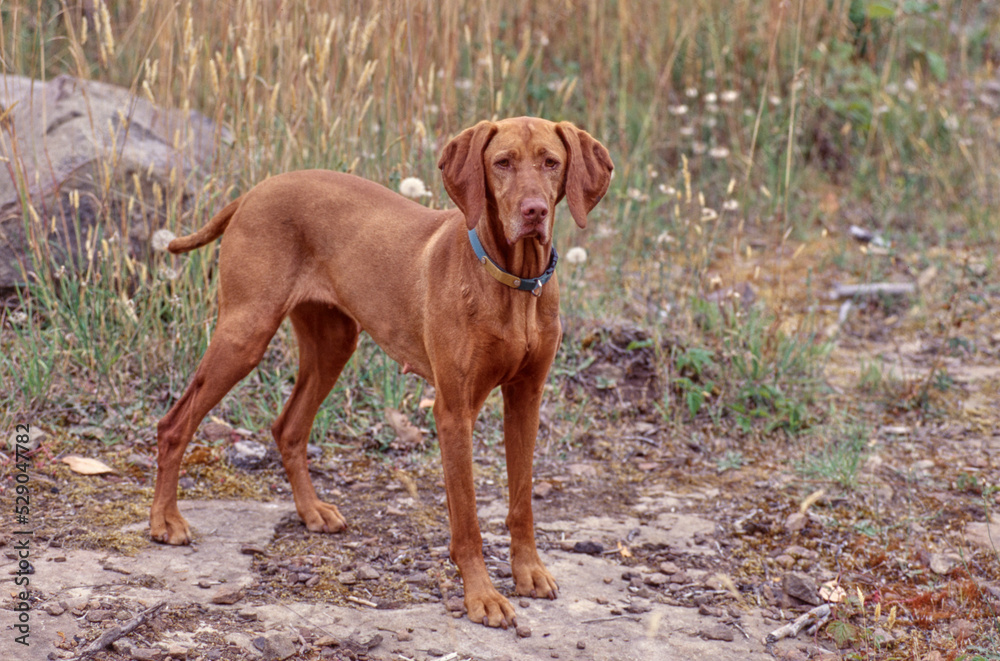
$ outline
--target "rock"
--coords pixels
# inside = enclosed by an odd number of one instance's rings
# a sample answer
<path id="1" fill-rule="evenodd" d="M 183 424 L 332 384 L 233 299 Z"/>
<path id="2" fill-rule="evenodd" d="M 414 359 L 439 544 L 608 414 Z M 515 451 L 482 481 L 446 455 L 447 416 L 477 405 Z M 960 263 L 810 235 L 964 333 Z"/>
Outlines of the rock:
<path id="1" fill-rule="evenodd" d="M 137 661 L 161 661 L 165 656 L 164 650 L 149 648 L 132 647 L 130 652 L 131 658 Z"/>
<path id="2" fill-rule="evenodd" d="M 57 616 L 61 615 L 66 612 L 66 608 L 62 604 L 54 603 L 50 602 L 44 606 L 45 612 L 52 616 Z"/>
<path id="3" fill-rule="evenodd" d="M 338 647 L 342 644 L 338 639 L 328 635 L 324 635 L 316 639 L 313 643 L 314 647 Z"/>
<path id="4" fill-rule="evenodd" d="M 253 644 L 256 649 L 260 651 L 264 661 L 282 661 L 297 654 L 298 650 L 297 641 L 290 634 L 282 632 L 270 632 L 262 636 L 253 639 Z"/>
<path id="5" fill-rule="evenodd" d="M 777 564 L 786 570 L 791 569 L 794 565 L 797 559 L 787 554 L 781 554 L 774 559 Z"/>
<path id="6" fill-rule="evenodd" d="M 254 610 L 250 608 L 244 608 L 238 611 L 237 615 L 241 620 L 249 622 L 256 621 L 259 619 L 258 613 Z"/>
<path id="7" fill-rule="evenodd" d="M 198 112 L 161 108 L 119 86 L 61 75 L 47 82 L 8 74 L 0 91 L 0 106 L 9 109 L 5 117 L 7 143 L 13 136 L 17 144 L 5 144 L 2 156 L 17 157 L 18 180 L 28 182 L 26 190 L 19 190 L 12 176 L 0 178 L 0 291 L 22 283 L 19 261 L 28 251 L 25 228 L 48 239 L 55 266 L 66 265 L 78 268 L 86 266 L 80 241 L 99 228 L 112 237 L 124 218 L 127 235 L 110 247 L 122 246 L 135 256 L 149 254 L 151 234 L 162 226 L 166 213 L 165 200 L 179 199 L 189 207 L 199 193 L 215 157 L 218 131 L 212 121 Z M 29 200 L 36 214 L 21 209 L 22 199 Z M 109 187 L 103 184 L 106 174 L 113 176 Z M 221 143 L 232 142 L 223 129 Z M 154 194 L 155 187 L 166 194 Z"/>
<path id="8" fill-rule="evenodd" d="M 353 585 L 357 584 L 359 579 L 357 573 L 353 571 L 346 571 L 340 573 L 337 579 L 341 584 L 346 586 Z"/>
<path id="9" fill-rule="evenodd" d="M 665 574 L 670 575 L 677 574 L 680 570 L 679 566 L 673 562 L 668 561 L 660 563 L 659 567 L 659 571 Z"/>
<path id="10" fill-rule="evenodd" d="M 397 641 L 400 642 L 407 642 L 412 640 L 412 634 L 404 630 L 405 631 L 400 631 L 396 633 Z"/>
<path id="11" fill-rule="evenodd" d="M 525 624 L 518 624 L 516 627 L 516 633 L 519 638 L 527 638 L 532 636 L 532 632 L 529 626 Z"/>
<path id="12" fill-rule="evenodd" d="M 800 512 L 795 512 L 786 518 L 784 525 L 786 531 L 790 533 L 798 533 L 806 527 L 809 519 L 807 515 Z"/>
<path id="13" fill-rule="evenodd" d="M 554 489 L 554 487 L 551 482 L 543 481 L 535 485 L 533 489 L 533 496 L 537 499 L 545 499 L 551 494 Z"/>
<path id="14" fill-rule="evenodd" d="M 500 578 L 512 578 L 512 570 L 510 564 L 503 562 L 499 562 L 496 566 L 496 575 Z"/>
<path id="15" fill-rule="evenodd" d="M 357 577 L 362 580 L 376 580 L 380 578 L 380 573 L 369 565 L 364 565 L 357 569 Z"/>
<path id="16" fill-rule="evenodd" d="M 581 640 L 577 642 L 576 647 L 577 649 L 581 650 L 585 650 L 586 648 L 586 642 L 582 640 Z"/>
<path id="17" fill-rule="evenodd" d="M 237 441 L 226 450 L 226 458 L 229 463 L 235 467 L 244 470 L 252 470 L 261 467 L 265 462 L 267 453 L 267 449 L 263 444 L 253 441 L 245 441 Z"/>
<path id="18" fill-rule="evenodd" d="M 173 659 L 186 659 L 188 654 L 188 648 L 178 643 L 171 643 L 167 645 L 166 655 Z"/>
<path id="19" fill-rule="evenodd" d="M 466 609 L 465 607 L 463 597 L 451 596 L 445 602 L 446 610 L 450 612 L 464 613 Z"/>
<path id="20" fill-rule="evenodd" d="M 199 429 L 199 435 L 209 441 L 215 442 L 219 441 L 230 440 L 235 434 L 234 430 L 230 425 L 212 420 L 202 424 Z"/>
<path id="21" fill-rule="evenodd" d="M 604 552 L 604 548 L 601 543 L 593 541 L 581 541 L 575 543 L 573 547 L 573 552 L 594 555 L 596 555 Z"/>
<path id="22" fill-rule="evenodd" d="M 88 611 L 85 617 L 86 621 L 96 623 L 102 622 L 106 620 L 114 619 L 114 613 L 112 610 L 98 609 L 94 609 Z"/>
<path id="23" fill-rule="evenodd" d="M 721 624 L 715 624 L 699 629 L 698 635 L 707 640 L 712 640 L 730 642 L 736 639 L 731 627 Z"/>
<path id="24" fill-rule="evenodd" d="M 212 598 L 210 603 L 221 605 L 229 605 L 234 604 L 243 599 L 244 593 L 242 589 L 232 586 L 224 586 L 218 590 Z"/>
<path id="25" fill-rule="evenodd" d="M 961 557 L 956 554 L 947 554 L 935 553 L 930 555 L 929 567 L 935 574 L 946 575 L 961 561 Z"/>
<path id="26" fill-rule="evenodd" d="M 972 622 L 966 619 L 958 619 L 950 623 L 948 629 L 949 633 L 958 641 L 963 641 L 971 638 L 976 632 L 976 625 Z"/>
<path id="27" fill-rule="evenodd" d="M 970 544 L 979 547 L 988 551 L 993 551 L 995 540 L 1000 540 L 1000 521 L 992 520 L 988 522 L 971 522 L 966 525 L 964 531 L 965 540 Z"/>
<path id="28" fill-rule="evenodd" d="M 670 577 L 663 573 L 658 572 L 645 577 L 644 581 L 647 585 L 659 587 L 665 585 L 671 581 Z"/>
<path id="29" fill-rule="evenodd" d="M 22 453 L 27 452 L 31 452 L 37 449 L 42 441 L 47 440 L 47 434 L 36 426 L 31 424 L 28 431 L 28 439 L 25 443 L 23 440 L 23 431 L 15 431 L 10 434 L 6 450 L 12 454 L 16 453 L 17 446 L 20 445 L 22 449 Z M 22 441 L 18 442 L 18 436 L 22 436 Z M 2 244 L 0 244 L 0 251 L 2 251 Z M 4 267 L 0 264 L 0 271 Z M 2 232 L 0 232 L 0 237 L 2 237 Z"/>
<path id="30" fill-rule="evenodd" d="M 782 583 L 782 587 L 785 593 L 806 603 L 814 605 L 820 605 L 822 601 L 819 595 L 819 591 L 818 586 L 814 579 L 807 575 L 795 572 L 789 572 L 783 578 Z"/>

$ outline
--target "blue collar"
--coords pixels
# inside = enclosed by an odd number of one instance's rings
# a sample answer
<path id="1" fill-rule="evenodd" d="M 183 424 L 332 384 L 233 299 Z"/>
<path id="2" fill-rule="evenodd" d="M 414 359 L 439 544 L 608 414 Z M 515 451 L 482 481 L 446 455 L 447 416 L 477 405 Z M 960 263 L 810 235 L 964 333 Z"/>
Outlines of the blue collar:
<path id="1" fill-rule="evenodd" d="M 501 269 L 486 253 L 474 229 L 469 231 L 469 239 L 477 258 L 491 276 L 500 282 L 512 288 L 531 292 L 535 297 L 540 296 L 542 287 L 553 276 L 558 260 L 558 255 L 554 244 L 551 249 L 551 257 L 548 267 L 540 277 L 527 279 L 520 278 Z"/>

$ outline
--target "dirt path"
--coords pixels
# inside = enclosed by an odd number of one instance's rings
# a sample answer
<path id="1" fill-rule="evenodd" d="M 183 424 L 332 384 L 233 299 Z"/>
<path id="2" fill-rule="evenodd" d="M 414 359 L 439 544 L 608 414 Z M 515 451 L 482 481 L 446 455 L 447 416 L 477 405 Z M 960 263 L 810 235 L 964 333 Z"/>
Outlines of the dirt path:
<path id="1" fill-rule="evenodd" d="M 279 658 L 302 653 L 304 658 L 424 659 L 583 659 L 622 660 L 716 658 L 769 659 L 761 640 L 770 628 L 755 609 L 723 608 L 689 608 L 663 603 L 663 596 L 680 592 L 703 593 L 707 604 L 713 595 L 727 593 L 724 585 L 713 586 L 707 571 L 687 570 L 685 575 L 636 570 L 623 577 L 622 565 L 608 553 L 591 554 L 560 550 L 573 547 L 556 539 L 587 541 L 629 538 L 634 546 L 711 557 L 718 553 L 707 544 L 695 550 L 692 539 L 713 533 L 714 523 L 700 516 L 676 512 L 707 497 L 697 492 L 692 498 L 651 490 L 638 498 L 636 516 L 589 516 L 580 521 L 552 520 L 540 524 L 541 535 L 550 541 L 544 558 L 560 582 L 561 596 L 555 601 L 517 599 L 519 631 L 490 630 L 446 611 L 456 597 L 411 605 L 394 604 L 373 596 L 372 583 L 408 581 L 420 589 L 421 583 L 388 568 L 363 565 L 372 578 L 346 586 L 347 597 L 367 602 L 341 606 L 314 599 L 272 598 L 259 573 L 260 562 L 294 512 L 290 504 L 249 501 L 188 501 L 181 504 L 199 538 L 193 547 L 150 546 L 133 556 L 93 550 L 49 548 L 35 559 L 34 585 L 41 597 L 32 618 L 32 659 L 69 658 L 66 642 L 114 623 L 119 624 L 158 601 L 168 605 L 153 624 L 97 658 L 147 658 L 152 648 L 172 651 L 174 658 L 207 659 Z M 432 569 L 443 566 L 443 548 L 425 553 L 399 546 L 393 550 L 434 561 Z M 6 636 L 0 642 L 0 658 L 25 658 L 21 649 Z M 493 523 L 504 516 L 502 502 L 481 507 L 482 520 Z M 349 546 L 361 540 L 362 521 L 339 541 Z M 240 599 L 231 605 L 213 604 L 221 594 L 236 591 Z M 507 541 L 488 532 L 486 545 L 502 548 Z M 502 589 L 510 591 L 510 577 L 497 580 Z M 454 575 L 430 582 L 453 584 Z"/>

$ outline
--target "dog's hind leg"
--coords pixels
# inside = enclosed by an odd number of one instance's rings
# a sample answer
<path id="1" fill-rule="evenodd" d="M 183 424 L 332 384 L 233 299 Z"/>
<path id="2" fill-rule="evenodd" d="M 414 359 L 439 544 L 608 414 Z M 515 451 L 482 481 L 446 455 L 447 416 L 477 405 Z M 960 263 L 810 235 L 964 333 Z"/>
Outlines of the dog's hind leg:
<path id="1" fill-rule="evenodd" d="M 225 314 L 220 310 L 219 321 L 208 348 L 186 391 L 158 424 L 158 465 L 155 491 L 150 513 L 150 530 L 153 540 L 170 544 L 187 544 L 191 540 L 189 527 L 177 507 L 177 488 L 183 454 L 201 420 L 225 395 L 232 387 L 246 376 L 258 364 L 281 320 L 281 315 L 262 316 L 249 307 L 246 314 Z"/>
<path id="2" fill-rule="evenodd" d="M 272 432 L 279 448 L 287 475 L 291 485 L 298 514 L 310 531 L 330 533 L 341 532 L 347 523 L 335 505 L 325 503 L 318 498 L 308 472 L 307 457 L 307 444 L 315 415 L 357 346 L 360 329 L 355 321 L 336 308 L 321 303 L 307 302 L 296 306 L 290 314 L 299 346 L 299 373 L 296 383 L 283 411 L 272 426 Z"/>

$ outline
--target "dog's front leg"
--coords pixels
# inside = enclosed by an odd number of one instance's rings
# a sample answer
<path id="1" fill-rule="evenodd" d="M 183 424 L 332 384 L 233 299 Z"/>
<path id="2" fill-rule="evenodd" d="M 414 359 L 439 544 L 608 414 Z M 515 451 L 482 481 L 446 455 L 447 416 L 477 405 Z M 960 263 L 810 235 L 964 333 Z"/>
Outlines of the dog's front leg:
<path id="1" fill-rule="evenodd" d="M 555 599 L 558 595 L 558 587 L 554 579 L 542 562 L 536 548 L 532 507 L 532 479 L 533 457 L 539 422 L 539 413 L 545 376 L 540 379 L 529 379 L 502 386 L 504 405 L 504 432 L 509 494 L 509 511 L 506 523 L 511 535 L 511 567 L 517 594 L 530 597 Z"/>
<path id="2" fill-rule="evenodd" d="M 465 595 L 464 602 L 470 619 L 494 627 L 506 627 L 515 624 L 515 612 L 510 602 L 495 589 L 489 578 L 482 551 L 482 538 L 477 516 L 472 463 L 472 435 L 473 423 L 478 407 L 448 405 L 445 393 L 439 391 L 434 408 L 444 471 L 451 534 L 450 555 L 461 573 Z"/>

